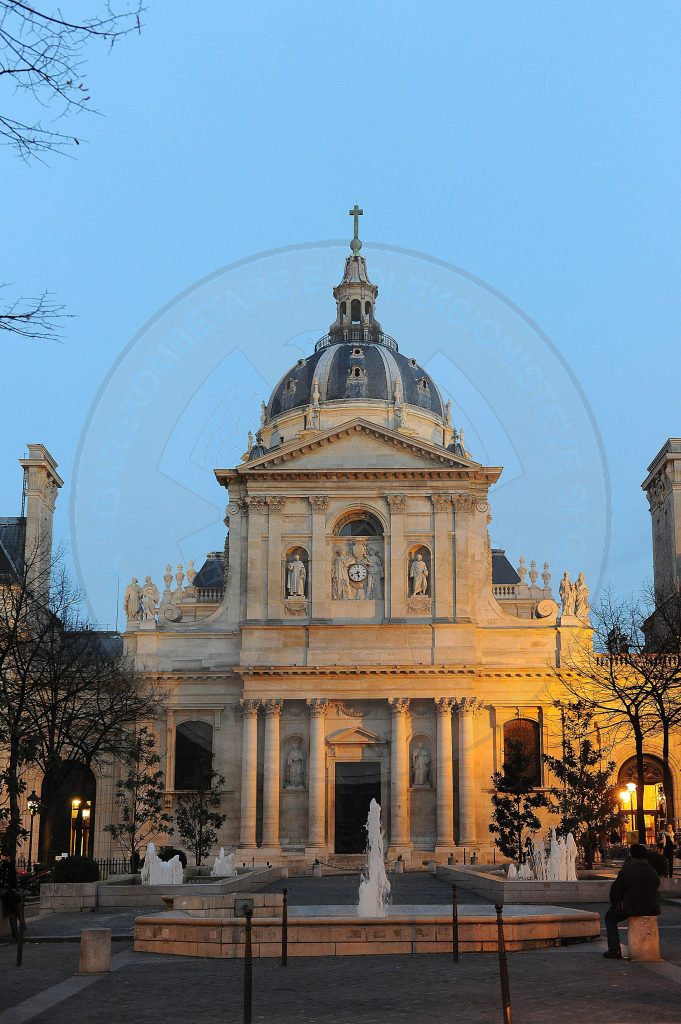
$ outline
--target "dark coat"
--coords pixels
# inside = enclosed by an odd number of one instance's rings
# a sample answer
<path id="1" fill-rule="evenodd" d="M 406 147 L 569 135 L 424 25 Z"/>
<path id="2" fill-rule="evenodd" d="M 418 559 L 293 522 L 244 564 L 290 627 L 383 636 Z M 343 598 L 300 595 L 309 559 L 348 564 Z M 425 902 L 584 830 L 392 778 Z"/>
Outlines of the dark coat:
<path id="1" fill-rule="evenodd" d="M 649 863 L 655 870 L 660 877 L 668 877 L 669 873 L 668 860 L 663 854 L 656 851 L 650 851 L 647 855 L 647 859 Z"/>
<path id="2" fill-rule="evenodd" d="M 610 903 L 616 906 L 621 904 L 624 913 L 630 916 L 655 916 L 660 914 L 660 904 L 658 891 L 660 884 L 659 876 L 653 867 L 645 860 L 632 858 L 624 864 L 611 886 L 610 893 Z"/>

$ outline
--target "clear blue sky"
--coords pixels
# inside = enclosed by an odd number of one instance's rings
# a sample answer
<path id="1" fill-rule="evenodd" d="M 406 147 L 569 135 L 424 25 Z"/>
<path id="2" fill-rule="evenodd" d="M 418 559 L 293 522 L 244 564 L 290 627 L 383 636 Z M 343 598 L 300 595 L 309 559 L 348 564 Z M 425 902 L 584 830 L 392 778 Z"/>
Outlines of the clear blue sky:
<path id="1" fill-rule="evenodd" d="M 364 208 L 363 238 L 411 249 L 454 263 L 499 290 L 536 322 L 560 350 L 584 390 L 603 438 L 612 484 L 612 540 L 606 578 L 623 593 L 650 575 L 650 522 L 640 485 L 647 465 L 667 437 L 681 434 L 678 400 L 681 310 L 680 77 L 681 11 L 677 3 L 443 3 L 245 4 L 149 0 L 143 33 L 113 48 L 90 49 L 88 82 L 101 117 L 82 116 L 69 125 L 88 141 L 69 159 L 27 167 L 7 151 L 0 153 L 3 208 L 1 278 L 26 295 L 47 288 L 77 316 L 65 323 L 63 344 L 31 343 L 3 336 L 5 378 L 0 454 L 0 514 L 17 513 L 21 480 L 16 463 L 27 442 L 43 441 L 52 450 L 68 483 L 86 414 L 112 362 L 139 328 L 178 293 L 223 265 L 273 247 L 345 237 L 351 226 L 345 211 L 357 200 Z M 495 538 L 514 558 L 531 548 L 534 516 L 551 520 L 552 508 L 534 507 L 495 525 Z M 67 489 L 58 502 L 57 534 L 71 544 Z M 140 494 L 140 519 L 164 518 L 154 494 Z M 271 341 L 275 379 L 292 360 Z M 155 564 L 131 572 L 161 574 Z M 399 323 L 384 325 L 400 339 Z"/>

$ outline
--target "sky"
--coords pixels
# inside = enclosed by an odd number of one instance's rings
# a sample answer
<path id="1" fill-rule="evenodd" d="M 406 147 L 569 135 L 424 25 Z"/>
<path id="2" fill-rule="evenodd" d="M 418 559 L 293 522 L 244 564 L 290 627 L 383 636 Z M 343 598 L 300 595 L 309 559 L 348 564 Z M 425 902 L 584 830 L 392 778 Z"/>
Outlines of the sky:
<path id="1" fill-rule="evenodd" d="M 17 462 L 29 442 L 44 442 L 54 455 L 66 484 L 57 504 L 55 535 L 66 544 L 97 622 L 114 623 L 116 581 L 151 573 L 160 584 L 164 566 L 223 545 L 224 498 L 206 474 L 183 485 L 198 501 L 177 502 L 163 481 L 182 474 L 181 446 L 190 450 L 209 422 L 201 420 L 202 401 L 218 409 L 220 381 L 231 390 L 222 428 L 237 451 L 256 427 L 258 401 L 335 316 L 330 288 L 342 276 L 343 240 L 351 237 L 350 206 L 362 205 L 361 236 L 385 283 L 376 313 L 404 351 L 444 374 L 455 417 L 492 465 L 506 464 L 517 483 L 494 503 L 493 541 L 510 555 L 550 559 L 553 573 L 585 571 L 594 588 L 629 593 L 651 575 L 650 520 L 641 485 L 647 466 L 668 437 L 681 435 L 677 399 L 680 356 L 681 10 L 677 4 L 516 2 L 243 4 L 149 0 L 142 32 L 113 47 L 89 47 L 87 80 L 98 114 L 69 119 L 68 128 L 85 140 L 72 157 L 25 165 L 7 149 L 0 151 L 2 214 L 1 277 L 13 297 L 49 290 L 70 314 L 59 344 L 3 336 L 5 382 L 0 450 L 0 514 L 19 514 L 21 479 Z M 109 398 L 114 363 L 149 344 L 149 324 L 210 279 L 229 280 L 233 265 L 270 250 L 285 250 L 288 267 L 297 267 L 297 246 L 320 260 L 325 286 L 244 315 L 196 348 L 196 370 L 184 400 L 176 383 L 155 395 L 156 410 L 134 445 L 134 464 L 124 496 L 127 511 L 114 540 L 99 534 L 82 509 L 111 466 L 96 461 L 97 412 Z M 560 505 L 561 470 L 547 460 L 530 397 L 503 387 L 501 364 L 473 359 L 465 330 L 455 337 L 407 312 L 391 292 L 388 253 L 401 254 L 431 282 L 440 263 L 501 313 L 502 305 L 545 351 L 545 372 L 574 408 L 582 458 L 586 540 L 570 559 Z M 107 576 L 95 579 L 96 560 L 106 558 L 118 547 Z M 15 99 L 5 87 L 0 101 L 8 111 Z M 167 531 L 167 557 L 153 545 Z"/>

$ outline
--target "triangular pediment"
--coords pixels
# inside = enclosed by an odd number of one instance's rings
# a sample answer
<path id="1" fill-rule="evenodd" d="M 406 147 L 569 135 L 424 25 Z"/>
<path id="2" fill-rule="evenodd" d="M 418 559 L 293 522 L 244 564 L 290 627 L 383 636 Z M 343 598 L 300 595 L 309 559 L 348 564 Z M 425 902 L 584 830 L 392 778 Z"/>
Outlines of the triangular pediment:
<path id="1" fill-rule="evenodd" d="M 361 726 L 351 726 L 342 728 L 327 736 L 326 742 L 331 745 L 364 745 L 369 743 L 380 744 L 384 744 L 387 742 L 376 733 Z"/>
<path id="2" fill-rule="evenodd" d="M 286 468 L 294 470 L 341 470 L 345 468 L 354 470 L 407 469 L 431 469 L 435 467 L 467 470 L 479 468 L 479 464 L 455 455 L 444 448 L 412 436 L 388 429 L 361 418 L 356 418 L 327 431 L 311 433 L 279 447 L 258 458 L 239 467 L 239 473 L 247 476 L 258 472 Z"/>

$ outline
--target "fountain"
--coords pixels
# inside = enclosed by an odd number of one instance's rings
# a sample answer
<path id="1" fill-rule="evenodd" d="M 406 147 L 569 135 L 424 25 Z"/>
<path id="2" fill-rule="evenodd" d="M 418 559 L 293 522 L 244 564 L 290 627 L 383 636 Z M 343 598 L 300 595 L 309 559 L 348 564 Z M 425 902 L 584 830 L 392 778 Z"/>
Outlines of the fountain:
<path id="1" fill-rule="evenodd" d="M 384 862 L 384 840 L 381 828 L 381 806 L 372 798 L 370 805 L 366 828 L 368 834 L 366 851 L 367 855 L 366 871 L 362 876 L 359 889 L 358 917 L 387 917 L 386 906 L 390 891 L 390 883 L 386 874 Z"/>
<path id="2" fill-rule="evenodd" d="M 545 843 L 541 841 L 537 844 L 531 841 L 527 844 L 529 862 L 524 862 L 518 868 L 515 864 L 508 865 L 507 880 L 569 881 L 578 881 L 576 868 L 577 848 L 572 832 L 565 839 L 557 836 L 553 827 L 550 832 L 548 856 L 546 852 Z"/>
<path id="3" fill-rule="evenodd" d="M 219 854 L 216 858 L 211 873 L 211 877 L 231 877 L 236 876 L 237 872 L 234 863 L 234 853 L 225 856 L 224 850 L 221 846 Z"/>
<path id="4" fill-rule="evenodd" d="M 167 862 L 161 861 L 156 852 L 155 844 L 151 841 L 147 846 L 144 862 L 141 872 L 141 884 L 146 885 L 182 885 L 184 880 L 182 864 L 177 854 Z"/>

